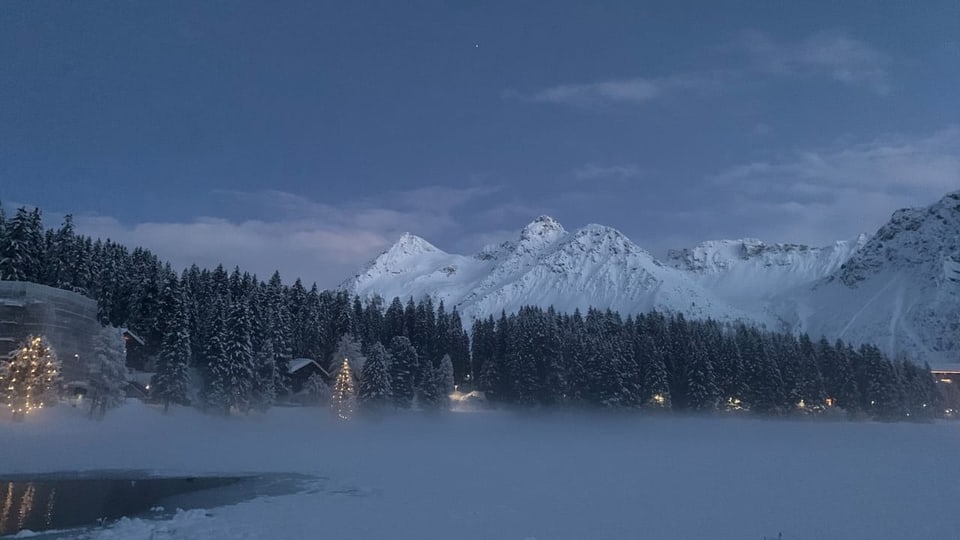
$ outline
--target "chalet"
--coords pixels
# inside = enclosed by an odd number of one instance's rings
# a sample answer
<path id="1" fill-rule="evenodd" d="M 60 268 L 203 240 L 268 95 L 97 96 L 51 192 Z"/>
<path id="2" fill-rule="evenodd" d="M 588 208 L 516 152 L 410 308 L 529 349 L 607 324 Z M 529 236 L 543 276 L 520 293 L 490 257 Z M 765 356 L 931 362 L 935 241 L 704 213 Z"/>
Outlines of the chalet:
<path id="1" fill-rule="evenodd" d="M 930 372 L 939 383 L 950 384 L 960 384 L 960 365 L 955 366 L 939 367 L 932 367 Z"/>
<path id="2" fill-rule="evenodd" d="M 938 384 L 944 408 L 944 413 L 949 417 L 954 417 L 960 413 L 960 365 L 955 364 L 951 365 L 932 367 L 931 372 Z"/>
<path id="3" fill-rule="evenodd" d="M 291 385 L 291 391 L 295 394 L 303 390 L 310 377 L 316 374 L 323 378 L 323 380 L 329 384 L 331 383 L 331 377 L 329 373 L 313 359 L 305 358 L 290 359 L 288 371 Z"/>

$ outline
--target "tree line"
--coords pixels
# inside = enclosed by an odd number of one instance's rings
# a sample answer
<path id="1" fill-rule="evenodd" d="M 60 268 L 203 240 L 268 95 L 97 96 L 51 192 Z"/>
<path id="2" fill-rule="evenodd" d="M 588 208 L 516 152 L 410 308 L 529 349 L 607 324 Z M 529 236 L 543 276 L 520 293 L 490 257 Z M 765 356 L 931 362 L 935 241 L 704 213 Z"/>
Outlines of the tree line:
<path id="1" fill-rule="evenodd" d="M 559 404 L 578 404 L 606 408 L 659 408 L 683 411 L 749 410 L 768 415 L 797 413 L 818 414 L 837 406 L 851 416 L 886 420 L 932 418 L 939 409 L 940 395 L 928 367 L 920 367 L 904 358 L 890 360 L 876 346 L 864 345 L 856 348 L 839 340 L 831 344 L 824 337 L 815 342 L 809 336 L 765 331 L 742 324 L 723 324 L 713 320 L 689 321 L 682 316 L 654 312 L 625 318 L 615 312 L 591 309 L 583 317 L 579 312 L 564 314 L 537 307 L 525 307 L 515 314 L 477 320 L 473 326 L 473 371 L 479 374 L 480 387 L 493 402 L 523 406 L 551 406 Z"/>
<path id="2" fill-rule="evenodd" d="M 77 234 L 69 214 L 59 228 L 44 229 L 40 210 L 21 207 L 8 220 L 0 206 L 0 279 L 32 282 L 78 292 L 96 300 L 101 324 L 128 328 L 143 339 L 146 357 L 155 359 L 153 393 L 167 404 L 190 401 L 213 410 L 264 408 L 289 391 L 288 366 L 291 358 L 313 358 L 326 367 L 343 336 L 354 336 L 365 354 L 376 343 L 386 344 L 394 351 L 394 338 L 402 335 L 420 358 L 439 369 L 446 354 L 459 381 L 466 377 L 470 362 L 470 342 L 459 313 L 426 299 L 419 302 L 394 300 L 387 307 L 379 297 L 366 302 L 343 291 L 320 290 L 315 283 L 308 288 L 298 279 L 291 285 L 284 284 L 276 271 L 267 282 L 237 268 L 228 273 L 221 265 L 212 270 L 192 266 L 179 273 L 147 249 L 137 247 L 131 250 L 121 244 Z M 414 367 L 417 385 L 423 368 Z"/>
<path id="3" fill-rule="evenodd" d="M 146 355 L 156 359 L 153 394 L 167 404 L 189 401 L 211 410 L 266 408 L 289 391 L 289 360 L 301 357 L 316 359 L 327 369 L 345 338 L 358 344 L 352 356 L 362 356 L 358 400 L 404 407 L 442 403 L 452 383 L 479 388 L 495 404 L 520 407 L 583 406 L 707 411 L 720 409 L 749 410 L 764 414 L 817 413 L 836 406 L 855 416 L 885 419 L 932 417 L 939 395 L 929 371 L 902 359 L 890 360 L 875 347 L 843 344 L 711 321 L 688 321 L 679 315 L 655 313 L 626 317 L 607 311 L 566 314 L 535 307 L 475 321 L 469 336 L 457 311 L 431 301 L 395 298 L 387 305 L 380 297 L 364 301 L 345 292 L 306 287 L 299 279 L 287 286 L 276 272 L 266 281 L 241 270 L 187 268 L 179 273 L 148 250 L 75 234 L 70 215 L 59 228 L 44 230 L 40 211 L 21 208 L 8 220 L 0 210 L 0 279 L 29 281 L 80 292 L 96 300 L 101 323 L 128 327 L 144 339 Z"/>

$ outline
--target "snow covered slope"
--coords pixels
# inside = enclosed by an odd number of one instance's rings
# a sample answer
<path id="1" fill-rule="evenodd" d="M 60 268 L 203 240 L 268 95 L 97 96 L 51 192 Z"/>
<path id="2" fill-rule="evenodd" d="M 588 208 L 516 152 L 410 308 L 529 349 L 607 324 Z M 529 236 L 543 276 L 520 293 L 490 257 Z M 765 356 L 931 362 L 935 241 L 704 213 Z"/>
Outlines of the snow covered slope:
<path id="1" fill-rule="evenodd" d="M 682 313 L 688 316 L 751 321 L 773 328 L 803 331 L 856 343 L 875 342 L 891 354 L 906 352 L 917 359 L 938 362 L 960 362 L 960 192 L 954 192 L 928 208 L 900 210 L 871 239 L 864 235 L 825 247 L 765 243 L 755 239 L 709 241 L 690 249 L 671 251 L 663 264 L 615 229 L 593 224 L 571 233 L 550 217 L 542 216 L 523 228 L 517 240 L 485 249 L 473 256 L 449 254 L 409 233 L 343 286 L 362 296 L 433 298 L 459 308 L 465 319 L 516 310 L 523 305 L 552 305 L 565 312 L 592 306 L 633 313 L 655 309 Z"/>
<path id="2" fill-rule="evenodd" d="M 757 239 L 707 241 L 693 248 L 669 251 L 667 258 L 667 264 L 690 273 L 698 283 L 730 302 L 738 303 L 769 299 L 790 289 L 813 283 L 835 271 L 866 243 L 867 236 L 862 234 L 853 240 L 837 242 L 833 245 L 825 247 L 813 247 L 795 244 L 767 244 Z"/>
<path id="3" fill-rule="evenodd" d="M 591 224 L 571 234 L 550 217 L 542 216 L 523 228 L 518 240 L 486 248 L 473 257 L 449 254 L 412 235 L 404 235 L 396 245 L 382 254 L 359 274 L 343 285 L 346 289 L 365 297 L 379 295 L 387 299 L 395 296 L 421 298 L 428 295 L 450 307 L 457 306 L 467 319 L 513 311 L 524 305 L 552 305 L 561 310 L 586 309 L 591 306 L 633 313 L 655 309 L 680 312 L 692 317 L 712 317 L 725 320 L 744 319 L 774 324 L 772 317 L 762 313 L 748 313 L 722 301 L 694 281 L 688 273 L 662 264 L 615 229 Z"/>
<path id="4" fill-rule="evenodd" d="M 960 361 L 960 191 L 947 194 L 938 202 L 926 208 L 900 210 L 858 251 L 841 267 L 810 288 L 791 291 L 779 299 L 778 312 L 797 329 L 816 334 L 826 334 L 856 343 L 868 341 L 877 343 L 889 353 L 907 352 L 917 360 L 944 363 Z"/>

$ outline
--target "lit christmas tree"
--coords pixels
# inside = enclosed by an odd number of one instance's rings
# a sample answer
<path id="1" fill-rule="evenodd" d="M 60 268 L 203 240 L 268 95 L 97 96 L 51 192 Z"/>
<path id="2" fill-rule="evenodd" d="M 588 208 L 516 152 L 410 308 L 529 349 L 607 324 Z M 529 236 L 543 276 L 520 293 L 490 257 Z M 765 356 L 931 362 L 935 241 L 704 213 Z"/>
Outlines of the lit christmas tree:
<path id="1" fill-rule="evenodd" d="M 337 375 L 331 400 L 331 407 L 340 419 L 348 419 L 353 415 L 355 400 L 355 391 L 353 378 L 348 359 L 345 358 Z"/>
<path id="2" fill-rule="evenodd" d="M 42 407 L 47 396 L 57 383 L 60 364 L 45 338 L 29 336 L 21 348 L 7 365 L 0 379 L 0 388 L 4 389 L 8 405 L 11 410 L 14 420 L 18 421 L 31 411 Z"/>

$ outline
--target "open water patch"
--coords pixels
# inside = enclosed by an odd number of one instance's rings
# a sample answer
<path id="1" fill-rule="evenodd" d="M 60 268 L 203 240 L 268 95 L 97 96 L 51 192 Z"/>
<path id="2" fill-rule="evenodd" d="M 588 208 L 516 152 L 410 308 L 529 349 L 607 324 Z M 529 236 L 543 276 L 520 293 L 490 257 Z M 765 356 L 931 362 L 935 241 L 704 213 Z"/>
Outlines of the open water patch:
<path id="1" fill-rule="evenodd" d="M 59 531 L 106 524 L 122 517 L 152 517 L 161 518 L 171 515 L 175 509 L 208 508 L 238 503 L 262 496 L 276 496 L 300 491 L 309 478 L 301 475 L 155 476 L 139 471 L 102 471 L 96 472 L 0 476 L 0 536 L 16 534 L 21 531 Z"/>

